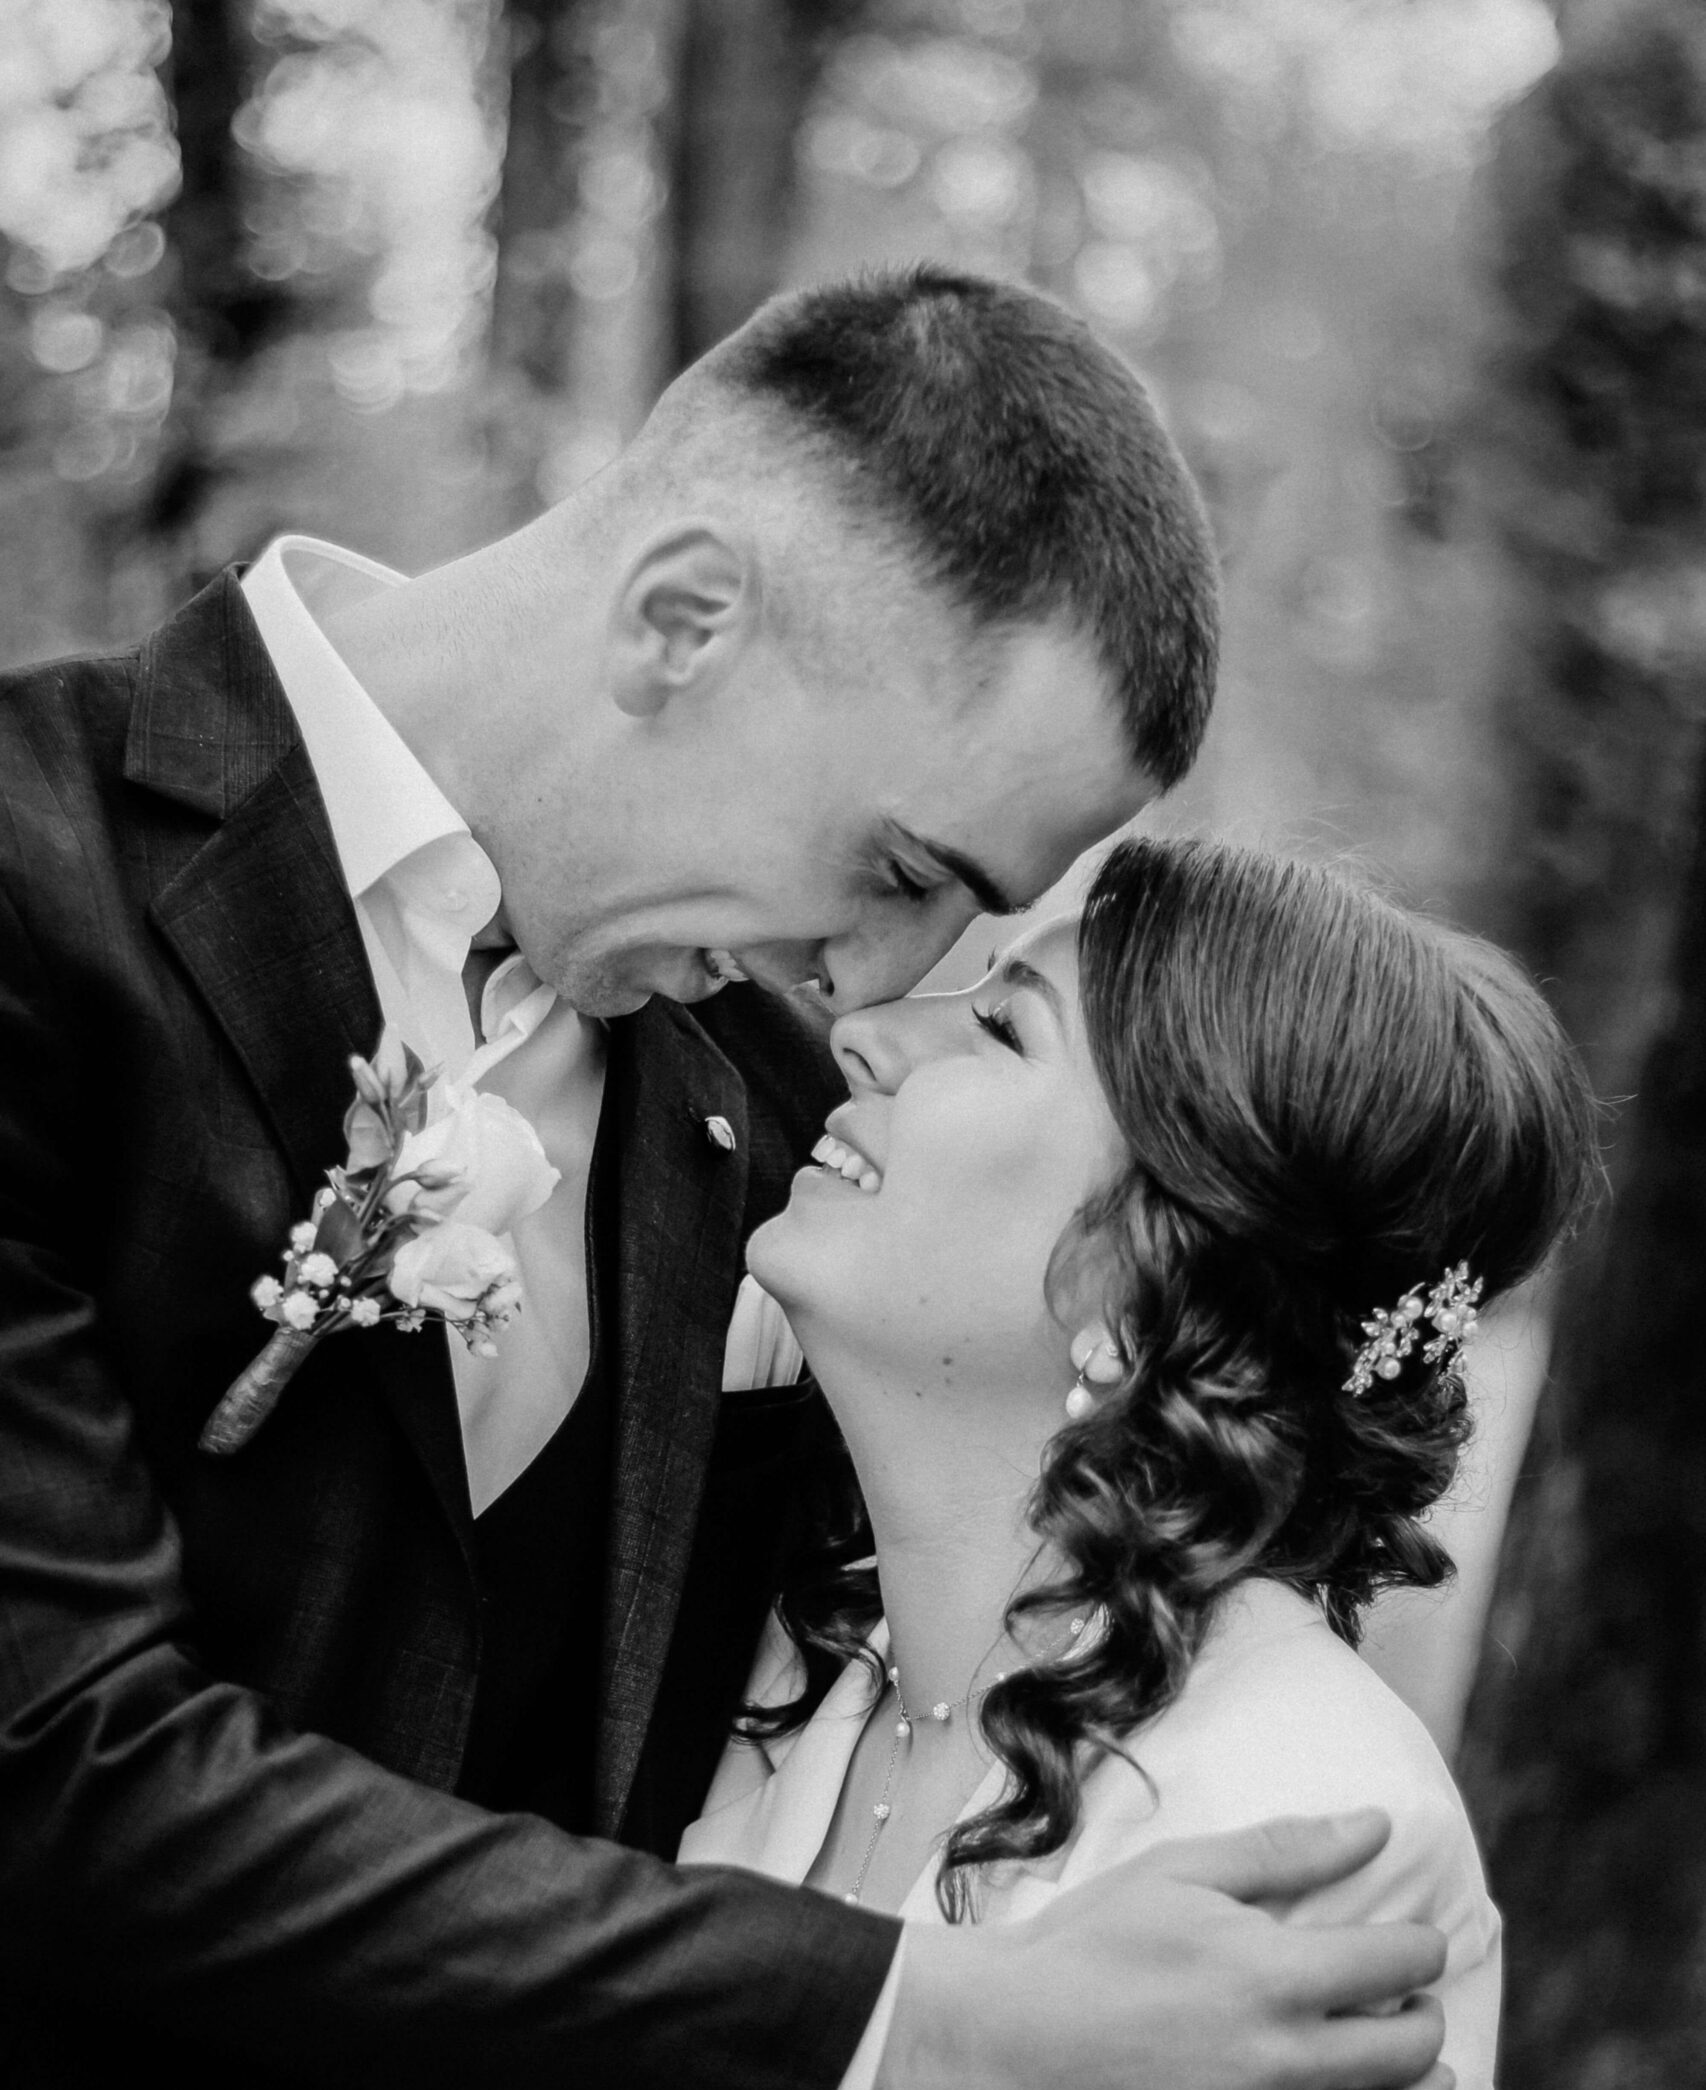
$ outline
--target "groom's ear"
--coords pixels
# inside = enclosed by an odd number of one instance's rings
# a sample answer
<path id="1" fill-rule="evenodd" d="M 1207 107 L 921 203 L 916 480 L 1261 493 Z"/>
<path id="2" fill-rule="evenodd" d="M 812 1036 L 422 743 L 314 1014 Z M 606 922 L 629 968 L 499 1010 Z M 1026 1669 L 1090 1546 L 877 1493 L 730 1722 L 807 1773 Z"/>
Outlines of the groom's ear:
<path id="1" fill-rule="evenodd" d="M 759 604 L 758 576 L 752 548 L 723 528 L 702 521 L 674 524 L 650 537 L 628 563 L 614 603 L 611 653 L 613 694 L 619 707 L 634 718 L 655 715 L 676 695 L 712 690 L 738 658 L 757 625 Z"/>

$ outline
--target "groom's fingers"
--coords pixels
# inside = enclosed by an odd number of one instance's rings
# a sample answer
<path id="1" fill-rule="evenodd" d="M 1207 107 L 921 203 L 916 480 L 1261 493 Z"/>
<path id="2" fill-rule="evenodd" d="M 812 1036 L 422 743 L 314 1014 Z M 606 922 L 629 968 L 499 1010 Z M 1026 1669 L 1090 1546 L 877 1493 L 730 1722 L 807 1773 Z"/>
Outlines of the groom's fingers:
<path id="1" fill-rule="evenodd" d="M 1438 1930 L 1406 1921 L 1340 1926 L 1286 1926 L 1280 1946 L 1287 1989 L 1300 2009 L 1329 2013 L 1368 2013 L 1393 2008 L 1398 2001 L 1438 1980 L 1445 1969 L 1446 1944 Z"/>
<path id="2" fill-rule="evenodd" d="M 1157 1845 L 1132 1863 L 1180 1881 L 1208 1887 L 1243 1902 L 1289 1900 L 1342 1879 L 1368 1862 L 1384 1845 L 1390 1835 L 1390 1818 L 1376 1807 L 1334 1816 L 1276 1818 L 1235 1832 Z"/>
<path id="3" fill-rule="evenodd" d="M 1305 2055 L 1295 2077 L 1313 2090 L 1408 2090 L 1415 2084 L 1422 2090 L 1448 2090 L 1455 2080 L 1450 2070 L 1434 2063 L 1444 2037 L 1444 2014 L 1436 1997 L 1413 1996 L 1400 2012 L 1390 2016 L 1339 2019 L 1308 2029 Z"/>

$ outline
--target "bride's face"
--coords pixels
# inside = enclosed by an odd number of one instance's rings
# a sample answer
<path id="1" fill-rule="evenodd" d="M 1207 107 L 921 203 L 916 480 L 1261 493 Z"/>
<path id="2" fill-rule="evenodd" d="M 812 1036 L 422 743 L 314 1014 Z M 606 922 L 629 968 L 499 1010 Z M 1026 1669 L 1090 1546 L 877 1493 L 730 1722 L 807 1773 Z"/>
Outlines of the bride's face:
<path id="1" fill-rule="evenodd" d="M 785 1304 L 809 1351 L 819 1341 L 877 1364 L 919 1393 L 965 1383 L 1013 1382 L 1058 1396 L 1071 1332 L 1051 1313 L 1044 1286 L 1052 1253 L 1080 1206 L 1121 1164 L 1122 1145 L 1090 1057 L 1079 1003 L 1075 920 L 1048 924 L 1014 942 L 981 983 L 964 993 L 915 997 L 852 1013 L 836 1023 L 831 1040 L 853 1093 L 828 1121 L 834 1143 L 796 1177 L 789 1206 L 754 1236 L 748 1257 L 753 1273 Z"/>

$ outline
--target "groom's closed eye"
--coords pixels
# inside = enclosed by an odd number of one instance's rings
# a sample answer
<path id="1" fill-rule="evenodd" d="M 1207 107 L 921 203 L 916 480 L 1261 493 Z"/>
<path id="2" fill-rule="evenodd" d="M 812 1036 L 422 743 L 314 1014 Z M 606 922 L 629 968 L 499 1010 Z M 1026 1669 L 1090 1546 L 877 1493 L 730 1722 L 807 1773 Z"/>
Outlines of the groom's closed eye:
<path id="1" fill-rule="evenodd" d="M 1014 899 L 985 867 L 959 849 L 921 837 L 898 821 L 890 820 L 884 822 L 883 841 L 894 856 L 909 860 L 913 868 L 908 874 L 912 884 L 920 884 L 917 873 L 927 867 L 939 873 L 942 880 L 956 880 L 973 898 L 982 912 L 1003 917 L 1023 912 L 1027 903 Z"/>
<path id="2" fill-rule="evenodd" d="M 930 898 L 939 887 L 916 878 L 899 860 L 889 858 L 884 865 L 887 886 L 899 896 L 913 904 L 918 904 Z"/>

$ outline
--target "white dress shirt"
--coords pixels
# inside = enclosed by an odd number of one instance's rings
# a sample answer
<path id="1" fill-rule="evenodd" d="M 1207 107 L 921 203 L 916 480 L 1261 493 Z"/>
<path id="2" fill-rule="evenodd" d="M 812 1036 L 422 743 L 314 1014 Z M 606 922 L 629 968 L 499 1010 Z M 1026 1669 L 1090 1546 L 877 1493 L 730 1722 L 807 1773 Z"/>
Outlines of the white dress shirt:
<path id="1" fill-rule="evenodd" d="M 474 937 L 495 915 L 502 895 L 492 860 L 325 636 L 317 617 L 404 579 L 388 568 L 320 540 L 289 534 L 273 542 L 242 581 L 245 598 L 304 738 L 369 961 L 384 1021 L 448 1079 L 500 1094 L 531 1121 L 560 1179 L 546 1205 L 516 1226 L 512 1241 L 524 1294 L 523 1311 L 496 1337 L 496 1357 L 482 1359 L 449 1335 L 472 1510 L 477 1517 L 525 1470 L 559 1428 L 583 1385 L 590 1356 L 584 1212 L 605 1074 L 603 1027 L 568 1007 L 515 952 L 496 966 L 483 987 L 477 1038 L 463 981 Z M 725 1349 L 724 1389 L 793 1381 L 801 1354 L 776 1304 L 748 1277 L 742 1284 Z M 871 2090 L 894 2007 L 900 1964 L 899 1952 L 841 2090 Z"/>

